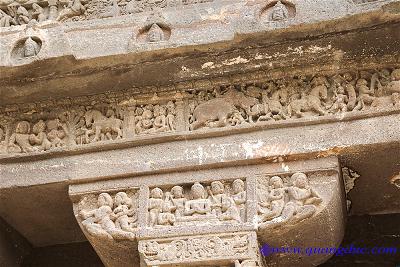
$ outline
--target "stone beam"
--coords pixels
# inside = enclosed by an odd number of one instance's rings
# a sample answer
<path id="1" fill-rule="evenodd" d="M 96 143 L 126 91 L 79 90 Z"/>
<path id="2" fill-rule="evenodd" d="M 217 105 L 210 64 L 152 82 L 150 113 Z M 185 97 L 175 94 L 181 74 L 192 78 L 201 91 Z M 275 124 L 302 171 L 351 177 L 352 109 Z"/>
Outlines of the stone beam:
<path id="1" fill-rule="evenodd" d="M 316 255 L 311 257 L 295 255 L 288 255 L 284 258 L 269 257 L 267 262 L 260 256 L 259 246 L 265 243 L 275 247 L 284 245 L 298 247 L 316 246 L 327 247 L 334 247 L 340 244 L 343 235 L 346 210 L 344 203 L 345 199 L 340 169 L 336 158 L 295 162 L 288 162 L 286 171 L 276 171 L 276 166 L 266 164 L 235 168 L 235 167 L 144 176 L 140 178 L 127 178 L 115 180 L 111 183 L 106 181 L 71 185 L 69 192 L 74 208 L 74 214 L 84 233 L 102 259 L 106 266 L 138 266 L 139 258 L 141 266 L 263 266 L 279 262 L 280 266 L 306 266 L 319 264 L 327 260 L 327 256 Z M 324 239 L 317 238 L 324 232 Z M 329 234 L 324 230 L 329 227 Z"/>

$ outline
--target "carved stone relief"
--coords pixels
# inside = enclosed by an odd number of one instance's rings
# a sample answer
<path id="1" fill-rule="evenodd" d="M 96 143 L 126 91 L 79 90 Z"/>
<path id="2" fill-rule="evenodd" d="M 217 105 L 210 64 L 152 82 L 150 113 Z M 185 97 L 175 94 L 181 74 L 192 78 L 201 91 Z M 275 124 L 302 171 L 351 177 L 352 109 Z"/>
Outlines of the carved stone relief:
<path id="1" fill-rule="evenodd" d="M 8 27 L 16 25 L 22 25 L 36 23 L 40 23 L 46 21 L 78 21 L 94 19 L 100 19 L 156 10 L 156 9 L 189 5 L 201 3 L 213 2 L 214 0 L 154 0 L 125 0 L 121 1 L 113 0 L 62 0 L 58 1 L 54 0 L 39 1 L 9 0 L 0 0 L 0 27 Z"/>
<path id="2" fill-rule="evenodd" d="M 124 92 L 86 97 L 79 97 L 0 107 L 0 117 L 8 118 L 1 121 L 1 125 L 10 129 L 5 135 L 6 147 L 1 153 L 25 153 L 43 151 L 64 147 L 73 147 L 100 142 L 114 142 L 143 135 L 160 135 L 171 132 L 181 133 L 203 129 L 226 127 L 234 128 L 249 127 L 259 124 L 264 125 L 278 121 L 284 122 L 304 118 L 310 119 L 338 115 L 371 113 L 400 108 L 400 69 L 388 69 L 340 73 L 324 76 L 320 75 L 314 76 L 300 75 L 289 78 L 243 83 L 233 83 L 228 80 L 214 84 L 210 81 L 206 87 L 192 86 L 197 89 L 186 89 L 186 91 L 165 91 L 160 96 L 151 94 L 132 94 Z M 17 54 L 24 57 L 23 45 Z M 36 50 L 27 49 L 28 53 Z M 25 38 L 21 44 L 25 44 Z"/>
<path id="3" fill-rule="evenodd" d="M 244 222 L 246 217 L 246 192 L 244 180 L 239 179 L 230 182 L 222 181 L 214 181 L 206 186 L 197 182 L 189 186 L 175 186 L 170 189 L 163 190 L 157 187 L 150 190 L 150 194 L 148 202 L 148 209 L 149 227 L 155 227 L 170 226 L 194 224 L 198 225 L 204 223 L 221 223 L 225 222 L 234 223 Z"/>
<path id="4" fill-rule="evenodd" d="M 136 192 L 119 192 L 111 196 L 109 193 L 101 193 L 97 195 L 84 196 L 78 204 L 78 214 L 76 215 L 86 233 L 97 240 L 109 240 L 114 241 L 129 240 L 133 241 L 135 238 L 135 234 L 137 227 L 137 221 L 138 197 Z"/>
<path id="5" fill-rule="evenodd" d="M 316 191 L 310 186 L 307 175 L 303 173 L 295 173 L 289 177 L 285 176 L 259 177 L 258 182 L 258 214 L 257 219 L 259 224 L 258 226 L 260 230 L 270 229 L 289 224 L 295 224 L 304 220 L 312 216 L 316 213 L 318 206 L 322 203 L 322 199 Z"/>
<path id="6" fill-rule="evenodd" d="M 11 57 L 14 59 L 19 59 L 32 57 L 37 55 L 40 51 L 42 46 L 42 42 L 39 37 L 31 36 L 29 37 L 28 37 L 18 41 L 14 47 L 11 53 Z"/>
<path id="7" fill-rule="evenodd" d="M 349 73 L 338 74 L 330 76 L 298 76 L 291 79 L 283 79 L 252 84 L 219 86 L 210 91 L 193 91 L 192 100 L 189 104 L 190 114 L 189 121 L 191 130 L 202 128 L 210 128 L 251 124 L 266 121 L 286 120 L 304 117 L 323 116 L 333 114 L 398 107 L 400 103 L 400 70 L 383 69 L 378 71 L 363 71 L 355 74 Z"/>
<path id="8" fill-rule="evenodd" d="M 258 266 L 256 260 L 250 258 L 255 254 L 253 250 L 254 248 L 251 243 L 252 236 L 248 233 L 238 233 L 236 234 L 211 235 L 201 236 L 197 236 L 159 240 L 148 240 L 139 242 L 139 252 L 143 260 L 147 266 L 165 265 L 172 264 L 192 263 L 206 261 L 209 263 L 215 262 L 219 262 L 218 266 Z M 220 263 L 225 261 L 225 265 Z"/>
<path id="9" fill-rule="evenodd" d="M 284 1 L 273 1 L 268 4 L 261 12 L 260 16 L 262 20 L 270 21 L 273 22 L 277 22 L 287 20 L 287 19 L 295 17 L 296 13 L 296 9 L 294 4 L 288 1 L 282 0 Z"/>

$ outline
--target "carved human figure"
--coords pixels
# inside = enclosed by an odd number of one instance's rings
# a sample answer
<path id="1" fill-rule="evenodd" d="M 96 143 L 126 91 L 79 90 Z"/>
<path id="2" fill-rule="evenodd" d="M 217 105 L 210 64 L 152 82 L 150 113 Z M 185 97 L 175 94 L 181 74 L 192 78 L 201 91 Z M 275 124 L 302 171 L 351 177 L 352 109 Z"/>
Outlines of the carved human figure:
<path id="1" fill-rule="evenodd" d="M 232 186 L 233 192 L 232 197 L 234 201 L 236 206 L 239 208 L 239 211 L 242 219 L 245 215 L 245 204 L 247 199 L 247 195 L 245 190 L 245 186 L 243 180 L 239 179 L 237 179 L 233 181 Z"/>
<path id="2" fill-rule="evenodd" d="M 150 42 L 159 42 L 164 40 L 165 38 L 164 33 L 160 26 L 154 22 L 148 31 L 147 36 L 147 41 Z"/>
<path id="3" fill-rule="evenodd" d="M 205 197 L 205 192 L 204 186 L 197 182 L 191 186 L 191 194 L 193 198 L 193 199 L 186 201 L 185 206 L 185 215 L 188 216 L 196 216 L 207 215 L 211 214 L 211 201 Z"/>
<path id="4" fill-rule="evenodd" d="M 134 227 L 136 227 L 137 216 L 135 207 L 133 207 L 132 199 L 124 192 L 118 192 L 115 196 L 115 201 L 114 205 L 115 207 L 113 211 L 113 216 L 112 216 L 115 220 L 115 226 L 119 229 L 129 232 L 134 232 Z"/>
<path id="5" fill-rule="evenodd" d="M 316 206 L 323 201 L 319 196 L 309 185 L 307 176 L 303 173 L 296 173 L 291 176 L 291 178 L 293 185 L 287 189 L 289 201 L 285 205 L 282 211 L 281 216 L 275 218 L 269 221 L 263 222 L 258 226 L 262 229 L 266 229 L 276 227 L 289 222 L 293 224 L 303 220 L 312 216 L 316 211 Z"/>
<path id="6" fill-rule="evenodd" d="M 271 14 L 271 20 L 274 21 L 280 21 L 289 18 L 289 12 L 286 6 L 280 1 L 278 1 L 274 6 L 272 9 Z"/>
<path id="7" fill-rule="evenodd" d="M 116 134 L 116 139 L 122 138 L 122 131 L 123 123 L 121 119 L 115 118 L 112 114 L 108 113 L 109 117 L 105 116 L 102 112 L 94 109 L 90 109 L 84 114 L 85 119 L 86 127 L 90 128 L 91 127 L 94 134 L 94 138 L 93 138 L 92 142 L 100 141 L 103 134 L 106 134 L 111 132 Z"/>
<path id="8" fill-rule="evenodd" d="M 110 240 L 135 240 L 135 234 L 131 232 L 127 232 L 117 228 L 112 219 L 113 213 L 112 209 L 113 207 L 113 200 L 111 196 L 107 193 L 101 193 L 98 197 L 97 208 L 90 211 L 81 210 L 79 214 L 83 220 L 82 223 L 83 226 L 90 235 L 97 238 L 102 238 Z"/>
<path id="9" fill-rule="evenodd" d="M 356 89 L 358 92 L 358 102 L 354 110 L 360 110 L 364 109 L 366 105 L 370 105 L 375 100 L 373 87 L 372 89 L 368 88 L 368 81 L 365 79 L 358 79 L 356 85 Z"/>
<path id="10" fill-rule="evenodd" d="M 2 127 L 0 127 L 0 153 L 2 153 L 6 151 L 7 145 L 6 147 L 5 137 L 5 133 Z"/>
<path id="11" fill-rule="evenodd" d="M 168 130 L 166 114 L 166 109 L 163 107 L 159 105 L 155 105 L 157 106 L 154 106 L 154 111 L 153 111 L 155 119 L 154 117 L 154 119 L 152 131 L 155 132 L 164 132 Z"/>
<path id="12" fill-rule="evenodd" d="M 15 131 L 10 137 L 9 142 L 9 151 L 12 152 L 16 153 L 25 152 L 30 152 L 34 151 L 34 150 L 29 140 L 30 136 L 30 123 L 27 121 L 21 121 L 17 123 Z"/>
<path id="13" fill-rule="evenodd" d="M 56 119 L 52 120 L 48 120 L 46 124 L 48 130 L 47 137 L 50 142 L 52 147 L 61 147 L 65 145 L 65 142 L 62 140 L 65 138 L 66 134 L 64 130 L 62 129 L 62 125 L 59 120 L 60 119 Z"/>
<path id="14" fill-rule="evenodd" d="M 176 124 L 175 119 L 176 113 L 175 104 L 171 101 L 170 100 L 167 104 L 167 117 L 166 115 L 167 126 L 170 131 L 175 131 L 176 129 Z"/>
<path id="15" fill-rule="evenodd" d="M 178 219 L 183 216 L 184 216 L 185 205 L 186 199 L 184 196 L 184 192 L 182 187 L 180 186 L 174 186 L 171 190 L 172 202 L 175 207 L 175 217 Z"/>
<path id="16" fill-rule="evenodd" d="M 17 9 L 16 13 L 17 15 L 17 20 L 20 26 L 21 25 L 28 24 L 30 22 L 29 13 L 25 7 L 21 6 L 20 5 Z"/>
<path id="17" fill-rule="evenodd" d="M 28 37 L 24 43 L 24 57 L 30 57 L 35 56 L 39 53 L 40 49 L 40 45 L 34 40 L 30 37 Z"/>
<path id="18" fill-rule="evenodd" d="M 32 130 L 33 134 L 31 134 L 29 139 L 31 144 L 36 145 L 38 146 L 40 150 L 49 150 L 52 146 L 51 142 L 47 139 L 46 128 L 46 124 L 43 120 L 39 120 L 33 127 Z"/>
<path id="19" fill-rule="evenodd" d="M 149 225 L 152 227 L 158 224 L 158 221 L 159 215 L 162 211 L 164 202 L 162 198 L 163 198 L 163 191 L 159 188 L 155 188 L 151 190 L 150 195 L 148 208 L 149 214 Z"/>
<path id="20" fill-rule="evenodd" d="M 0 27 L 7 27 L 11 26 L 12 22 L 12 17 L 9 15 L 4 11 L 0 9 Z"/>
<path id="21" fill-rule="evenodd" d="M 388 84 L 387 86 L 387 90 L 391 93 L 400 93 L 400 69 L 396 69 L 392 71 L 391 76 L 391 80 Z"/>
<path id="22" fill-rule="evenodd" d="M 39 23 L 45 21 L 47 19 L 47 15 L 46 15 L 44 10 L 41 6 L 36 3 L 33 3 L 32 6 L 33 11 L 32 14 L 32 18 L 39 22 Z"/>
<path id="23" fill-rule="evenodd" d="M 224 197 L 222 200 L 221 210 L 221 214 L 218 215 L 218 218 L 223 221 L 228 221 L 233 220 L 237 222 L 241 222 L 241 219 L 240 212 L 233 199 L 234 198 L 228 197 Z"/>
<path id="24" fill-rule="evenodd" d="M 162 209 L 158 216 L 158 225 L 174 225 L 174 224 L 176 220 L 175 215 L 172 213 L 174 212 L 176 207 L 174 206 L 172 202 L 171 195 L 168 191 L 165 195 L 165 198 L 162 205 Z"/>
<path id="25" fill-rule="evenodd" d="M 311 111 L 316 113 L 322 116 L 326 114 L 326 110 L 322 106 L 321 100 L 326 100 L 328 95 L 328 89 L 329 83 L 325 77 L 320 76 L 313 79 L 311 83 L 313 87 L 312 88 L 309 94 L 291 102 L 288 106 L 288 112 L 289 116 L 295 115 L 298 117 L 302 117 L 304 112 Z"/>
<path id="26" fill-rule="evenodd" d="M 148 130 L 152 128 L 154 119 L 153 114 L 154 106 L 151 104 L 149 104 L 144 107 L 142 117 L 141 123 L 141 127 L 142 127 L 144 132 L 148 132 Z"/>
<path id="27" fill-rule="evenodd" d="M 136 133 L 140 134 L 141 133 L 145 130 L 144 129 L 142 125 L 143 116 L 143 112 L 144 112 L 143 108 L 139 107 L 138 106 L 135 110 L 135 129 Z"/>
<path id="28" fill-rule="evenodd" d="M 328 110 L 334 113 L 339 112 L 346 112 L 347 110 L 348 97 L 346 96 L 344 88 L 340 85 L 338 85 L 337 89 L 334 93 L 335 100 L 331 107 Z"/>
<path id="29" fill-rule="evenodd" d="M 80 0 L 70 0 L 68 6 L 66 7 L 61 11 L 56 19 L 58 21 L 62 21 L 69 18 L 76 16 L 78 16 L 84 13 L 86 9 L 85 7 Z"/>
<path id="30" fill-rule="evenodd" d="M 285 205 L 285 190 L 284 185 L 282 179 L 278 176 L 272 176 L 269 181 L 269 185 L 271 189 L 266 200 L 260 202 L 258 211 L 260 214 L 259 218 L 261 222 L 264 222 L 275 218 L 281 215 L 282 212 Z"/>
<path id="31" fill-rule="evenodd" d="M 207 188 L 209 194 L 209 198 L 208 199 L 210 200 L 211 204 L 212 213 L 217 216 L 219 216 L 222 212 L 222 205 L 224 198 L 227 198 L 227 196 L 224 192 L 224 186 L 222 182 L 218 181 L 213 181 L 211 184 L 211 188 Z"/>

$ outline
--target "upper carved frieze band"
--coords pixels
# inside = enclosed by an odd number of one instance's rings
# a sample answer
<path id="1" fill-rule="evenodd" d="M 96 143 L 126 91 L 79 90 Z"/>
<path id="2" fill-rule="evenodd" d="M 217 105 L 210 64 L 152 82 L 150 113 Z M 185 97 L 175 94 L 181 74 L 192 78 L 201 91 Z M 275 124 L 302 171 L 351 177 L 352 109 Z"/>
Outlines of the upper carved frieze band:
<path id="1" fill-rule="evenodd" d="M 249 127 L 260 124 L 265 125 L 278 121 L 295 121 L 302 118 L 318 118 L 340 114 L 340 115 L 375 112 L 388 109 L 395 110 L 400 107 L 400 69 L 367 70 L 341 73 L 327 76 L 319 75 L 302 75 L 284 79 L 237 83 L 210 84 L 183 91 L 168 92 L 146 96 L 117 93 L 88 97 L 81 97 L 21 105 L 0 107 L 0 154 L 28 153 L 75 147 L 98 142 L 107 142 L 134 138 L 145 135 L 163 135 L 167 133 L 181 133 L 225 127 L 226 128 Z"/>

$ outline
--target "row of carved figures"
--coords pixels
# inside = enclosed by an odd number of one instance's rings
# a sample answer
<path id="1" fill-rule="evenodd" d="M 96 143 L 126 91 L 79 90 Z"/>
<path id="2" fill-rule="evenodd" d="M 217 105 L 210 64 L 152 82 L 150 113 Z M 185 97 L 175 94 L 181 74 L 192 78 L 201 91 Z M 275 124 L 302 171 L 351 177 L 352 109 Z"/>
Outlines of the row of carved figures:
<path id="1" fill-rule="evenodd" d="M 49 0 L 40 2 L 20 1 L 15 1 L 10 3 L 6 6 L 0 6 L 0 27 L 9 27 L 15 25 L 23 25 L 36 22 L 40 23 L 49 20 L 57 21 L 99 19 L 154 10 L 154 8 L 162 8 L 183 5 L 188 5 L 215 1 L 213 0 L 159 0 L 155 1 L 149 0 L 125 0 L 121 1 L 113 0 L 71 0 L 65 1 Z M 292 4 L 288 5 L 288 1 L 274 1 L 272 6 L 268 6 L 267 11 L 269 20 L 274 21 L 286 20 L 291 14 L 290 10 Z"/>
<path id="2" fill-rule="evenodd" d="M 148 209 L 149 211 L 149 224 L 152 228 L 157 225 L 164 226 L 189 223 L 194 222 L 198 223 L 212 221 L 216 222 L 221 221 L 230 221 L 241 222 L 245 216 L 245 211 L 246 195 L 245 186 L 243 180 L 238 179 L 232 182 L 232 191 L 220 181 L 213 181 L 206 190 L 202 184 L 196 183 L 191 186 L 190 194 L 187 197 L 182 186 L 175 186 L 168 192 L 164 193 L 162 189 L 157 188 L 151 189 Z"/>
<path id="3" fill-rule="evenodd" d="M 146 134 L 160 134 L 177 130 L 177 116 L 189 119 L 180 121 L 180 129 L 189 127 L 191 131 L 203 128 L 211 128 L 228 126 L 233 127 L 271 121 L 288 120 L 304 117 L 317 117 L 332 114 L 342 114 L 351 112 L 368 111 L 400 107 L 400 69 L 384 69 L 376 71 L 362 71 L 355 74 L 346 73 L 329 76 L 303 77 L 296 77 L 286 80 L 282 79 L 268 82 L 240 85 L 218 86 L 212 91 L 195 91 L 185 94 L 188 99 L 188 108 L 184 107 L 178 111 L 174 100 L 164 104 L 153 104 L 128 106 L 114 105 L 97 102 L 100 106 L 80 106 L 68 105 L 64 108 L 48 108 L 47 112 L 51 116 L 41 116 L 37 108 L 33 108 L 36 112 L 17 112 L 6 114 L 0 114 L 0 153 L 12 153 L 41 151 L 59 147 L 81 145 L 102 141 L 109 141 L 124 138 L 126 136 Z M 189 114 L 183 114 L 187 109 Z M 20 120 L 14 121 L 20 116 Z M 33 114 L 27 116 L 22 114 Z"/>
<path id="4" fill-rule="evenodd" d="M 244 180 L 237 179 L 232 182 L 214 181 L 205 188 L 202 184 L 197 182 L 191 185 L 190 193 L 186 194 L 183 186 L 177 185 L 165 192 L 157 187 L 151 189 L 147 203 L 148 211 L 148 227 L 155 227 L 210 224 L 231 223 L 242 223 L 246 221 L 247 199 Z M 256 222 L 260 230 L 269 230 L 287 224 L 292 225 L 300 222 L 314 215 L 323 201 L 322 198 L 310 184 L 306 174 L 298 172 L 288 177 L 275 176 L 271 177 L 258 177 L 257 200 L 258 204 Z M 96 237 L 119 240 L 128 239 L 133 239 L 137 221 L 137 201 L 133 200 L 137 195 L 128 196 L 126 192 L 118 192 L 113 199 L 108 193 L 102 193 L 98 195 L 97 204 L 90 202 L 86 196 L 79 202 L 82 207 L 79 213 L 82 225 L 89 234 Z M 88 205 L 93 209 L 87 210 Z"/>
<path id="5" fill-rule="evenodd" d="M 115 140 L 123 138 L 123 114 L 117 114 L 116 109 L 108 108 L 104 110 L 93 108 L 81 109 L 63 112 L 55 119 L 39 120 L 33 124 L 26 120 L 19 121 L 15 125 L 15 129 L 6 143 L 5 129 L 0 125 L 0 152 L 19 153 L 23 152 L 44 151 L 69 145 L 78 145 L 87 144 L 99 141 Z M 176 112 L 174 103 L 171 101 L 164 105 L 154 105 L 150 104 L 134 108 L 134 129 L 130 129 L 137 134 L 145 134 L 158 133 L 176 130 L 175 119 Z"/>
<path id="6" fill-rule="evenodd" d="M 331 77 L 317 76 L 310 80 L 302 77 L 288 81 L 280 80 L 273 82 L 265 83 L 260 86 L 253 85 L 242 87 L 229 86 L 223 90 L 219 89 L 212 92 L 201 91 L 194 94 L 195 101 L 190 103 L 190 121 L 192 130 L 204 127 L 212 128 L 217 127 L 231 126 L 262 121 L 277 120 L 284 120 L 307 116 L 318 116 L 355 111 L 367 110 L 373 108 L 377 109 L 389 107 L 400 107 L 400 69 L 391 70 L 385 69 L 374 73 L 362 73 L 366 77 L 361 77 L 348 73 Z"/>

